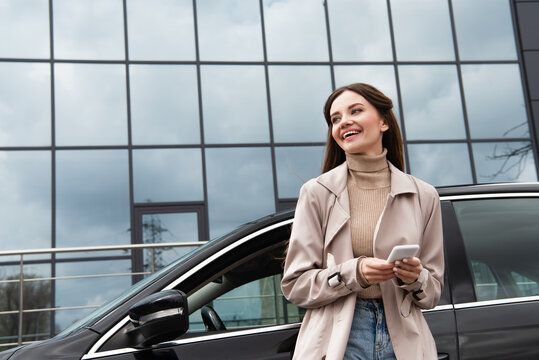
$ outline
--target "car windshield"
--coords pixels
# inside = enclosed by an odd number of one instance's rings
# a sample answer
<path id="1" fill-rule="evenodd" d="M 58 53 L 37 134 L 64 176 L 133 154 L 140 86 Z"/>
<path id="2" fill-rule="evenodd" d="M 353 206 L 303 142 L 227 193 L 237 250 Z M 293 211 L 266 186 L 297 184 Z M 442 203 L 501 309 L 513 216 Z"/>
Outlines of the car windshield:
<path id="1" fill-rule="evenodd" d="M 56 338 L 64 337 L 84 327 L 90 326 L 105 315 L 140 291 L 148 285 L 171 271 L 180 263 L 185 261 L 194 256 L 205 248 L 209 243 L 201 246 L 186 254 L 158 271 L 135 284 L 117 297 L 107 302 L 85 317 L 71 325 L 60 333 L 56 335 Z"/>
<path id="2" fill-rule="evenodd" d="M 117 297 L 105 303 L 89 314 L 80 320 L 75 322 L 64 330 L 55 336 L 55 338 L 65 337 L 72 333 L 77 331 L 82 328 L 90 326 L 121 304 L 133 296 L 155 280 L 165 275 L 174 269 L 178 264 L 188 260 L 215 242 L 225 238 L 238 231 L 252 224 L 253 223 L 246 223 L 226 234 L 218 237 L 212 240 L 188 253 L 146 278 L 135 284 Z"/>

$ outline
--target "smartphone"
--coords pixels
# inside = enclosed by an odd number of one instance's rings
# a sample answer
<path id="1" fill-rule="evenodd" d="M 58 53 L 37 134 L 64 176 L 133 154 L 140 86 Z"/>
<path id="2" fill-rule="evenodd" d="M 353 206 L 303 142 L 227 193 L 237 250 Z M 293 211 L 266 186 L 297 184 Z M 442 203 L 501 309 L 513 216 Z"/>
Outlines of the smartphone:
<path id="1" fill-rule="evenodd" d="M 420 249 L 419 245 L 400 245 L 394 246 L 389 256 L 386 261 L 390 263 L 406 258 L 410 258 L 416 256 Z"/>

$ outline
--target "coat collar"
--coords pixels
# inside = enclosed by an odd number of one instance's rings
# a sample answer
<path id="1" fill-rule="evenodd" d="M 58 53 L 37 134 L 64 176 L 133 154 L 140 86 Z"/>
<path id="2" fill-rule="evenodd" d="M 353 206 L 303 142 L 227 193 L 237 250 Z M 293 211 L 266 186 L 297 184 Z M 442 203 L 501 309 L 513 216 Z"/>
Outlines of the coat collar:
<path id="1" fill-rule="evenodd" d="M 345 162 L 335 168 L 321 175 L 317 179 L 317 181 L 338 197 L 347 189 L 348 166 L 346 162 Z M 391 188 L 390 195 L 394 197 L 394 196 L 405 193 L 416 193 L 417 190 L 415 185 L 409 176 L 401 171 L 388 161 L 391 179 Z"/>

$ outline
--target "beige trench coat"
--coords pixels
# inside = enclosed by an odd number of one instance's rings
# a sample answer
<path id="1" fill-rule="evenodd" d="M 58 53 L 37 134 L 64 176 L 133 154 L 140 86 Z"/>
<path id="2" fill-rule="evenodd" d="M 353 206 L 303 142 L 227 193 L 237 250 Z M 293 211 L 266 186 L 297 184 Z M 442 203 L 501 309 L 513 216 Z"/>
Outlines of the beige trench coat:
<path id="1" fill-rule="evenodd" d="M 300 192 L 281 285 L 284 296 L 293 303 L 307 309 L 298 337 L 293 359 L 342 359 L 350 331 L 357 296 L 363 289 L 358 282 L 356 270 L 358 259 L 353 257 L 351 241 L 349 197 L 347 183 L 348 166 L 344 163 L 336 168 L 304 184 Z M 430 185 L 402 172 L 389 163 L 391 178 L 391 190 L 386 205 L 375 230 L 373 248 L 375 257 L 385 259 L 394 245 L 403 244 L 419 244 L 421 248 L 419 256 L 423 267 L 417 282 L 401 285 L 394 279 L 380 284 L 388 329 L 397 360 L 437 359 L 435 343 L 420 309 L 433 309 L 438 303 L 443 283 L 444 264 L 440 202 L 436 190 Z M 335 285 L 333 277 L 330 285 L 327 278 L 336 273 L 340 274 L 341 281 Z"/>

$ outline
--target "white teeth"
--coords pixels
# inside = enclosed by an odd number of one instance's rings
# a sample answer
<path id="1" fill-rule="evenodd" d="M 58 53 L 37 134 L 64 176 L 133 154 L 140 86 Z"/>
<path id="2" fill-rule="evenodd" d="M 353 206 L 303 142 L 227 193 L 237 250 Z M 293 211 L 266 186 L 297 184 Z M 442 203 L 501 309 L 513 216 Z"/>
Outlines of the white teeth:
<path id="1" fill-rule="evenodd" d="M 359 131 L 350 131 L 346 132 L 343 136 L 345 138 L 346 138 L 353 135 L 358 134 L 359 134 Z"/>

